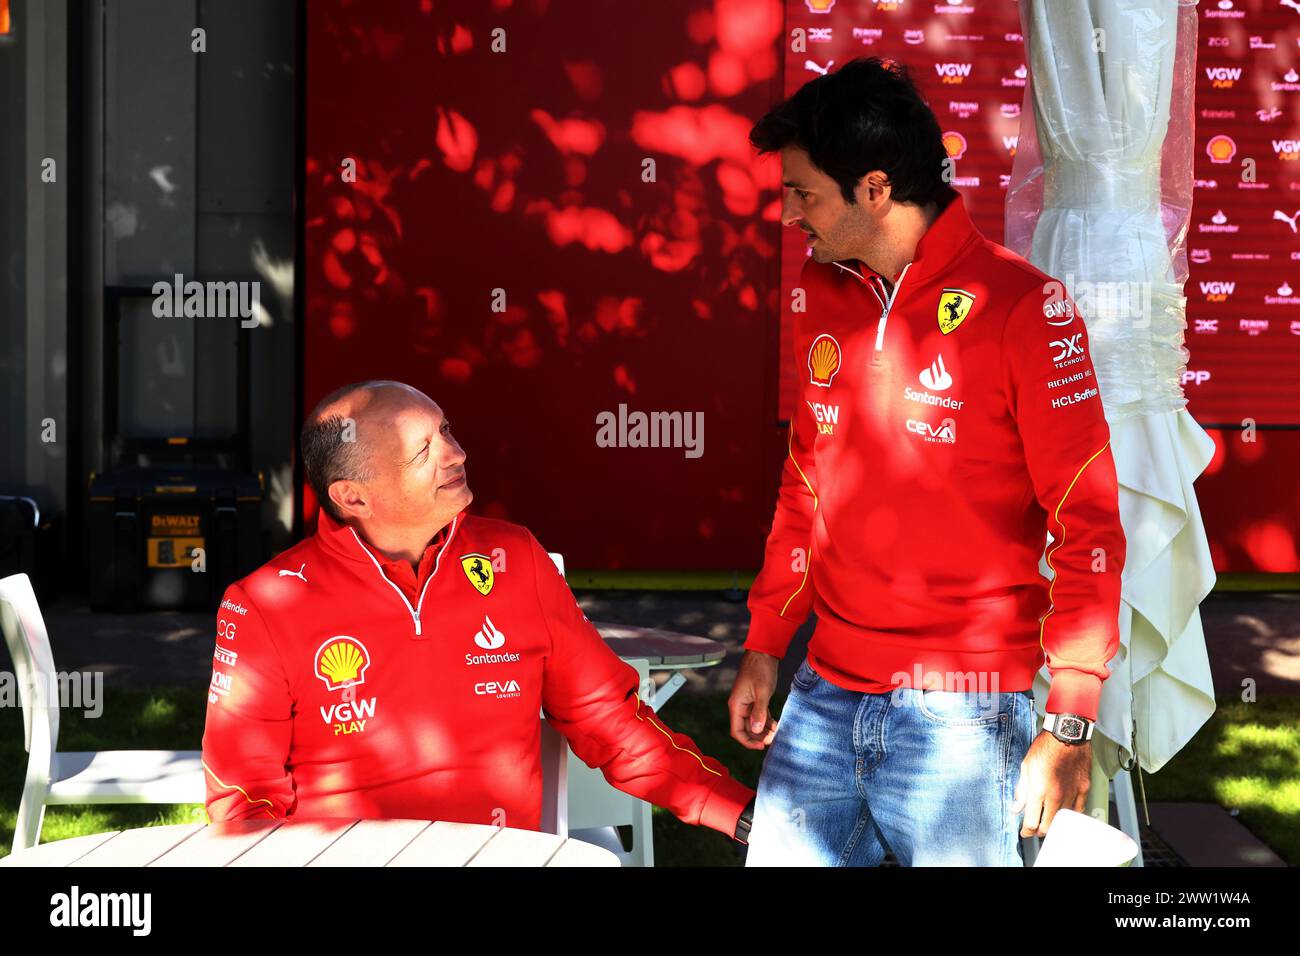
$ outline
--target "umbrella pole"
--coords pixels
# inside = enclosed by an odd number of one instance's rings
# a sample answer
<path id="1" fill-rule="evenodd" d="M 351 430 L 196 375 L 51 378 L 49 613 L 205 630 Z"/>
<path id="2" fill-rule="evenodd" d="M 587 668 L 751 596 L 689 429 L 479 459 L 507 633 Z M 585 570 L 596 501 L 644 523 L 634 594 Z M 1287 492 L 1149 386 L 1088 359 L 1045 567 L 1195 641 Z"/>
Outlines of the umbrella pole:
<path id="1" fill-rule="evenodd" d="M 1110 781 L 1105 772 L 1094 756 L 1091 769 L 1090 787 L 1086 800 L 1085 812 L 1090 816 L 1103 822 L 1109 824 L 1109 799 Z"/>

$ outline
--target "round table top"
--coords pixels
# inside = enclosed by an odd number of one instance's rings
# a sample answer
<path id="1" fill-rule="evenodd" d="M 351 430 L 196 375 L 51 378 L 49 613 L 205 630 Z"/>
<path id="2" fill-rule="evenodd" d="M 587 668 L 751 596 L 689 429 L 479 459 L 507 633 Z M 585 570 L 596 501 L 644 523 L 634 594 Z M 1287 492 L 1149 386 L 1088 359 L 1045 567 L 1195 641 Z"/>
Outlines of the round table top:
<path id="1" fill-rule="evenodd" d="M 252 866 L 311 867 L 330 866 L 365 867 L 440 866 L 584 867 L 619 866 L 618 857 L 602 847 L 541 832 L 474 824 L 392 819 L 373 820 L 270 818 L 207 824 L 197 823 L 113 831 L 46 843 L 13 854 L 0 861 L 0 867 L 38 866 L 43 867 L 98 866 L 135 867 L 187 866 L 192 867 Z"/>
<path id="2" fill-rule="evenodd" d="M 607 645 L 623 659 L 646 659 L 651 670 L 702 668 L 719 664 L 727 654 L 725 645 L 707 638 L 658 629 L 603 622 L 592 622 Z"/>

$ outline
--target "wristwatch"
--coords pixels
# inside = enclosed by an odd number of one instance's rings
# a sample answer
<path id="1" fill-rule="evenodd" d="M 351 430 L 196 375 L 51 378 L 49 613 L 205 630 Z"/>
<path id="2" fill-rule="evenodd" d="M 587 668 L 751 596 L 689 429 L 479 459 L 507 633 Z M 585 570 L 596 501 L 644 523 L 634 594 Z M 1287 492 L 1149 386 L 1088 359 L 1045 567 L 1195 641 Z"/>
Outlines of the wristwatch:
<path id="1" fill-rule="evenodd" d="M 1068 745 L 1078 745 L 1090 740 L 1095 722 L 1078 715 L 1066 713 L 1048 713 L 1045 717 L 1043 729 L 1051 733 L 1061 742 Z"/>
<path id="2" fill-rule="evenodd" d="M 737 822 L 734 839 L 744 844 L 748 845 L 748 839 L 752 824 L 752 820 L 755 807 L 755 800 L 751 799 L 742 812 Z"/>

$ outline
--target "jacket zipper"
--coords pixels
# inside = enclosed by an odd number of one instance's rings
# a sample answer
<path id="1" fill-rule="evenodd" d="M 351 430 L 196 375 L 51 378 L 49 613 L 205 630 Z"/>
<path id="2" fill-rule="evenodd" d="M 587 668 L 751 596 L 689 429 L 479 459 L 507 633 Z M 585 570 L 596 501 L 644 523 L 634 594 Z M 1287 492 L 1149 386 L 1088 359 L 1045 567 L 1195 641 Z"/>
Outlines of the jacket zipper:
<path id="1" fill-rule="evenodd" d="M 912 263 L 908 263 L 901 271 L 891 293 L 882 301 L 883 311 L 878 322 L 874 349 L 870 365 L 880 365 L 880 354 L 883 349 L 883 341 L 888 318 L 904 277 L 907 271 Z M 835 261 L 834 265 L 858 277 L 880 300 L 883 290 L 883 281 L 879 288 L 859 273 Z"/>
<path id="2" fill-rule="evenodd" d="M 908 263 L 901 271 L 892 291 L 888 296 L 880 319 L 877 328 L 872 364 L 879 364 L 887 322 L 891 311 L 907 271 L 912 263 Z"/>
<path id="3" fill-rule="evenodd" d="M 412 616 L 416 638 L 422 637 L 422 626 L 420 618 L 420 613 L 425 594 L 430 583 L 436 575 L 440 566 L 441 556 L 450 544 L 456 528 L 458 517 L 453 519 L 447 538 L 435 559 L 435 567 L 426 581 L 422 589 L 416 606 L 412 607 L 409 601 L 399 587 L 387 577 L 378 561 L 357 535 L 354 528 L 349 528 L 362 549 L 370 559 L 383 579 L 398 595 Z"/>

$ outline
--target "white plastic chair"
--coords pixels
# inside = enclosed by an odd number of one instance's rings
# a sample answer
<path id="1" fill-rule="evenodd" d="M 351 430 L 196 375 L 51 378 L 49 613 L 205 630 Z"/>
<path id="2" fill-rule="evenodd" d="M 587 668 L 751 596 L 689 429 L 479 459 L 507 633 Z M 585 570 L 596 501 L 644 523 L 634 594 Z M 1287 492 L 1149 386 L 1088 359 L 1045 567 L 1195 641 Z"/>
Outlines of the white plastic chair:
<path id="1" fill-rule="evenodd" d="M 572 760 L 568 767 L 569 819 L 570 837 L 600 846 L 615 854 L 624 867 L 650 867 L 654 866 L 652 816 L 651 804 L 611 786 L 600 771 L 589 767 L 580 760 Z M 649 677 L 647 660 L 628 660 L 639 674 L 641 698 L 653 707 L 654 684 Z M 623 849 L 617 826 L 632 826 L 632 847 L 628 850 Z"/>
<path id="2" fill-rule="evenodd" d="M 205 803 L 205 784 L 199 751 L 131 751 L 59 752 L 57 748 L 59 727 L 58 681 L 46 628 L 28 576 L 21 573 L 0 579 L 0 626 L 14 664 L 24 721 L 25 748 L 30 755 L 17 819 L 13 848 L 14 852 L 38 845 L 46 805 L 62 804 L 164 804 Z"/>
<path id="3" fill-rule="evenodd" d="M 545 808 L 550 785 L 546 780 L 545 768 L 549 768 L 555 756 L 547 754 L 547 735 L 563 744 L 560 769 L 565 771 L 563 787 L 567 813 L 565 836 L 603 847 L 618 856 L 623 866 L 653 867 L 652 811 L 650 804 L 610 786 L 600 771 L 591 768 L 579 760 L 567 760 L 568 748 L 563 738 L 544 723 L 543 734 L 544 798 L 544 823 L 546 819 Z M 628 662 L 639 672 L 641 697 L 653 706 L 654 686 L 648 675 L 648 661 L 634 660 Z M 633 847 L 624 851 L 616 826 L 632 826 Z M 561 553 L 549 553 L 561 575 L 565 576 L 565 563 Z"/>
<path id="4" fill-rule="evenodd" d="M 566 739 L 549 724 L 543 712 L 541 734 L 541 761 L 543 773 L 543 784 L 541 830 L 568 839 L 568 758 L 569 750 Z M 552 552 L 550 556 L 562 576 L 564 575 L 564 563 L 562 555 Z"/>

